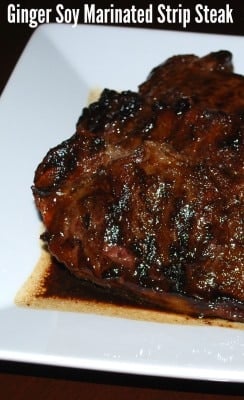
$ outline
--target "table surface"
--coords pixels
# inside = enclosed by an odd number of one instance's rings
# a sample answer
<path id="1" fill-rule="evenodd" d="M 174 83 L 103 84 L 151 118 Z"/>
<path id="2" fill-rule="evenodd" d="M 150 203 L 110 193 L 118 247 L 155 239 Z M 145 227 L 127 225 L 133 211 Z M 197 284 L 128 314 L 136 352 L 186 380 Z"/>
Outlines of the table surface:
<path id="1" fill-rule="evenodd" d="M 114 400 L 131 399 L 144 400 L 148 399 L 153 400 L 165 399 L 170 400 L 244 400 L 244 385 L 219 382 L 205 382 L 186 380 L 146 377 L 142 377 L 134 375 L 116 374 L 64 368 L 58 368 L 47 366 L 25 364 L 0 361 L 0 399 L 13 400 L 43 400 L 68 399 L 77 400 L 82 399 L 91 400 Z"/>
<path id="2" fill-rule="evenodd" d="M 179 399 L 184 400 L 188 399 L 201 400 L 244 400 L 244 385 L 218 382 L 206 382 L 181 380 L 106 373 L 82 370 L 75 370 L 71 369 L 0 361 L 0 398 L 24 400 L 33 399 L 65 399 L 69 398 L 76 399 L 113 399 L 135 398 L 139 400 L 148 399 L 152 400 L 165 399 L 170 400 Z M 2 20 L 0 27 L 1 36 L 5 39 L 2 48 L 2 55 L 0 81 L 0 93 L 1 93 L 25 45 L 33 31 L 25 25 L 11 25 Z M 243 34 L 243 27 L 241 23 L 240 26 L 235 25 L 232 32 L 226 33 Z"/>

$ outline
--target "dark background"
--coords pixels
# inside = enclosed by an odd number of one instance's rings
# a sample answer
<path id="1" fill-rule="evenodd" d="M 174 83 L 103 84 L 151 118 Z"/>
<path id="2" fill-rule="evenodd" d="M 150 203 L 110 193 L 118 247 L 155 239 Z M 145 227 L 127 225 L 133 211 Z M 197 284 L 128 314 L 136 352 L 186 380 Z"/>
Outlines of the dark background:
<path id="1" fill-rule="evenodd" d="M 173 379 L 145 377 L 78 370 L 8 362 L 0 361 L 0 399 L 33 400 L 44 399 L 46 400 L 61 399 L 114 399 L 118 400 L 135 398 L 139 400 L 157 400 L 161 399 L 174 400 L 239 400 L 244 399 L 244 385 L 219 382 L 210 382 L 190 381 Z M 1 39 L 0 84 L 0 93 L 1 93 L 23 49 L 34 30 L 23 24 L 11 24 L 7 22 L 6 10 L 9 3 L 18 4 L 23 8 L 55 8 L 59 2 L 67 8 L 81 8 L 83 3 L 92 3 L 88 1 L 44 1 L 20 1 L 0 1 L 0 35 Z M 165 1 L 109 1 L 96 1 L 97 6 L 104 8 L 109 7 L 111 3 L 116 7 L 130 8 L 133 3 L 137 8 L 147 8 L 149 3 L 156 5 L 160 3 L 169 4 L 176 9 L 180 3 L 185 8 L 194 8 L 196 3 L 207 4 L 212 8 L 224 8 L 227 3 L 233 8 L 234 24 L 189 24 L 186 31 L 203 32 L 244 36 L 244 0 L 229 0 L 191 1 L 183 0 L 175 1 L 171 0 Z M 183 30 L 182 26 L 166 24 L 162 26 L 155 23 L 146 28 L 155 29 Z M 242 48 L 239 53 L 244 55 Z M 146 27 L 144 24 L 139 27 Z"/>
<path id="2" fill-rule="evenodd" d="M 113 3 L 115 7 L 124 8 L 130 8 L 133 3 L 138 8 L 147 8 L 149 3 L 153 3 L 156 10 L 157 4 L 162 4 L 169 5 L 173 8 L 178 8 L 180 3 L 185 8 L 189 8 L 193 10 L 196 4 L 206 4 L 211 8 L 224 8 L 227 3 L 233 10 L 234 24 L 197 24 L 193 21 L 184 30 L 181 25 L 175 24 L 157 24 L 156 22 L 152 25 L 140 24 L 139 27 L 146 27 L 150 29 L 159 29 L 182 30 L 223 34 L 238 35 L 244 35 L 244 4 L 243 0 L 213 0 L 209 1 L 203 0 L 195 1 L 184 0 L 148 1 L 142 0 L 128 1 L 124 0 L 104 1 L 95 1 L 73 0 L 69 1 L 49 0 L 35 1 L 21 0 L 19 1 L 0 1 L 0 19 L 1 45 L 1 55 L 0 92 L 1 93 L 10 74 L 10 72 L 15 64 L 28 39 L 35 29 L 29 28 L 27 24 L 10 24 L 7 20 L 7 8 L 8 4 L 20 4 L 21 8 L 51 8 L 55 9 L 56 5 L 60 3 L 66 8 L 81 8 L 84 3 L 96 3 L 98 7 L 104 8 L 109 7 Z"/>

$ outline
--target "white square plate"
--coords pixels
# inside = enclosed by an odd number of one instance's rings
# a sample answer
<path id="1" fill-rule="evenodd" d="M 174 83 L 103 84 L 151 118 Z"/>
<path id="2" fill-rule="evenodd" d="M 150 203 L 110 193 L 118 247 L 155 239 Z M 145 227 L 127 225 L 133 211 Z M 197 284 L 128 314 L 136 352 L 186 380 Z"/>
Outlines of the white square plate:
<path id="1" fill-rule="evenodd" d="M 55 25 L 44 25 L 35 32 L 23 53 L 1 98 L 0 113 L 0 133 L 1 137 L 0 158 L 1 190 L 0 269 L 0 359 L 98 370 L 186 378 L 244 382 L 244 330 L 202 326 L 189 326 L 153 323 L 79 313 L 24 309 L 16 307 L 13 300 L 16 293 L 33 269 L 39 256 L 39 245 L 38 240 L 40 224 L 34 205 L 30 188 L 35 168 L 49 148 L 70 136 L 74 132 L 76 121 L 86 103 L 89 90 L 93 88 L 129 89 L 135 90 L 138 84 L 143 82 L 152 68 L 173 54 L 193 53 L 201 55 L 222 49 L 232 50 L 236 72 L 244 74 L 243 37 L 172 32 L 156 30 L 110 27 Z"/>

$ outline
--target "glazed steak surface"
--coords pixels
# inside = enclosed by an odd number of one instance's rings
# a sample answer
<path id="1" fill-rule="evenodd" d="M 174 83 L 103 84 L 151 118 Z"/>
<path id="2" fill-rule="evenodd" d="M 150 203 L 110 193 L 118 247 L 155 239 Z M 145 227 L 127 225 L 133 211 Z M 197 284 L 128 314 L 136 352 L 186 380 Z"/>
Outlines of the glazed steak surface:
<path id="1" fill-rule="evenodd" d="M 74 275 L 134 299 L 139 302 L 151 304 L 166 310 L 201 317 L 215 317 L 244 322 L 244 284 L 243 219 L 244 213 L 243 198 L 244 78 L 233 73 L 230 53 L 222 51 L 202 58 L 187 55 L 174 57 L 152 71 L 147 81 L 141 85 L 138 93 L 126 91 L 120 93 L 105 89 L 97 102 L 84 109 L 73 136 L 48 152 L 36 171 L 32 189 L 37 207 L 41 214 L 46 230 L 42 237 L 47 244 L 51 254 L 67 267 Z"/>
<path id="2" fill-rule="evenodd" d="M 168 104 L 176 104 L 176 101 L 186 97 L 194 104 L 204 109 L 221 110 L 230 113 L 244 114 L 244 80 L 242 76 L 233 73 L 232 54 L 226 51 L 220 51 L 215 53 L 211 53 L 202 58 L 192 55 L 174 56 L 152 70 L 146 82 L 140 85 L 140 93 L 145 96 L 153 102 L 157 99 Z"/>

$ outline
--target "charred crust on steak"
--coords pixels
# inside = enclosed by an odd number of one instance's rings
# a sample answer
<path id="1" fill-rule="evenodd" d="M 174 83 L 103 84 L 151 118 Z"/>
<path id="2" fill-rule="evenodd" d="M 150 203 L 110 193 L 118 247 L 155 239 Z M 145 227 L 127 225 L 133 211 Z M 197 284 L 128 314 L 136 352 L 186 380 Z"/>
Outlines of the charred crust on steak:
<path id="1" fill-rule="evenodd" d="M 244 234 L 243 173 L 244 117 L 244 77 L 233 73 L 232 56 L 228 51 L 220 51 L 201 58 L 193 55 L 175 56 L 153 70 L 146 81 L 139 88 L 139 92 L 125 91 L 121 92 L 105 89 L 98 100 L 85 108 L 77 123 L 75 135 L 48 152 L 36 171 L 32 191 L 47 230 L 42 236 L 52 255 L 65 265 L 76 276 L 143 302 L 149 303 L 166 310 L 202 317 L 215 317 L 244 322 L 244 254 L 243 250 Z"/>
<path id="2" fill-rule="evenodd" d="M 79 119 L 77 124 L 83 124 L 89 131 L 93 132 L 97 132 L 102 131 L 106 129 L 106 125 L 116 121 L 119 123 L 123 123 L 129 119 L 133 118 L 140 107 L 142 102 L 140 94 L 130 91 L 123 91 L 121 94 L 113 90 L 104 89 L 100 96 L 99 101 L 94 102 L 88 108 L 84 108 L 82 116 Z"/>

